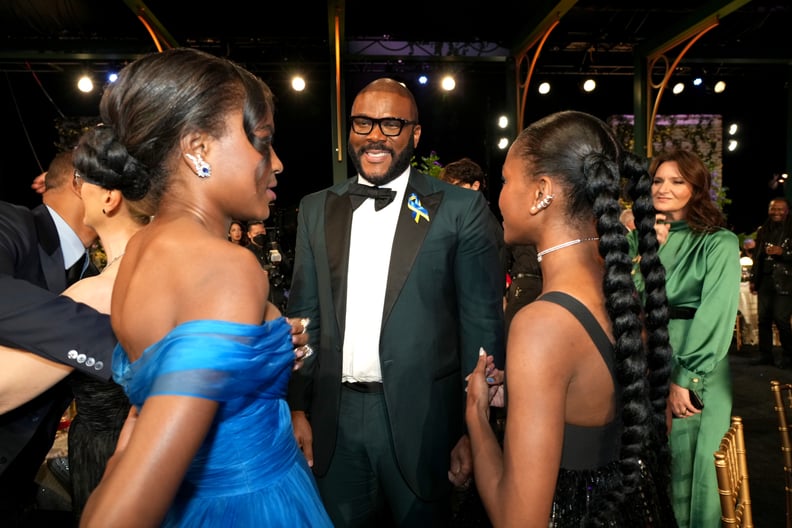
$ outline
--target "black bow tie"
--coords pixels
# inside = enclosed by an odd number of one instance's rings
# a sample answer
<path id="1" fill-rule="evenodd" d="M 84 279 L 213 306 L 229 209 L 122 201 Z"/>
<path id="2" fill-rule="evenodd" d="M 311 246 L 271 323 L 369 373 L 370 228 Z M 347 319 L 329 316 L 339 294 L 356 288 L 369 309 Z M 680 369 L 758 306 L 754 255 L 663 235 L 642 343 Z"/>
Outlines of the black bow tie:
<path id="1" fill-rule="evenodd" d="M 379 211 L 393 201 L 396 195 L 396 191 L 389 188 L 385 188 L 369 186 L 354 182 L 349 185 L 349 194 L 351 195 L 353 208 L 354 210 L 361 205 L 366 198 L 373 198 L 375 201 L 375 210 Z"/>

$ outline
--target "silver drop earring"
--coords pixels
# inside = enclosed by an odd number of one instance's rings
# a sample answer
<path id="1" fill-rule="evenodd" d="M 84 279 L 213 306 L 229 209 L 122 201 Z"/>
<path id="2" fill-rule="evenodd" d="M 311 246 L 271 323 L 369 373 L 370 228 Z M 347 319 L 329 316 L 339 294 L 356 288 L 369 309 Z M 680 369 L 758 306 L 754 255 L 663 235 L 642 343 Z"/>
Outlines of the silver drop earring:
<path id="1" fill-rule="evenodd" d="M 194 156 L 188 153 L 185 153 L 185 157 L 190 160 L 193 164 L 195 169 L 196 174 L 201 178 L 206 178 L 211 176 L 211 166 L 205 161 L 203 159 L 201 155 Z"/>

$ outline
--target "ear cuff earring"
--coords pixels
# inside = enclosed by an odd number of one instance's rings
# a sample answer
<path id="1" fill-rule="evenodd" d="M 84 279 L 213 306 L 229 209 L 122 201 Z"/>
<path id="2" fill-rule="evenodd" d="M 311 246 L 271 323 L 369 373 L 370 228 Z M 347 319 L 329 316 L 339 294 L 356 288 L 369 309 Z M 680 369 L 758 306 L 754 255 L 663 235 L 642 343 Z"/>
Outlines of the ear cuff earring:
<path id="1" fill-rule="evenodd" d="M 185 157 L 192 162 L 194 166 L 196 174 L 201 178 L 206 178 L 211 176 L 211 166 L 205 161 L 203 159 L 201 155 L 194 156 L 188 153 L 185 153 Z"/>
<path id="2" fill-rule="evenodd" d="M 534 211 L 538 211 L 547 208 L 553 200 L 554 196 L 550 194 L 546 194 L 535 206 L 531 207 Z"/>

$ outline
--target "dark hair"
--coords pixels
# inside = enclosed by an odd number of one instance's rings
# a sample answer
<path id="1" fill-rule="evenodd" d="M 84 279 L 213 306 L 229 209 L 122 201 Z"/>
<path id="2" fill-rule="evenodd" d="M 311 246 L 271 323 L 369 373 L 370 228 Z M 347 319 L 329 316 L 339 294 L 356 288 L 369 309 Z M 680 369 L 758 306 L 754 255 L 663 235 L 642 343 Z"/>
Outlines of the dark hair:
<path id="1" fill-rule="evenodd" d="M 266 226 L 264 221 L 262 220 L 251 220 L 253 221 L 248 221 L 247 224 L 246 232 L 248 232 L 253 225 L 260 225 L 264 227 L 266 230 Z"/>
<path id="2" fill-rule="evenodd" d="M 70 182 L 74 175 L 73 152 L 70 150 L 57 153 L 51 161 L 47 170 L 44 181 L 46 190 L 56 189 Z"/>
<path id="3" fill-rule="evenodd" d="M 132 62 L 120 71 L 117 81 L 107 87 L 100 104 L 101 125 L 91 129 L 83 135 L 75 153 L 75 166 L 88 180 L 110 189 L 119 189 L 129 200 L 139 200 L 148 195 L 157 203 L 167 187 L 169 168 L 183 136 L 191 132 L 205 132 L 217 137 L 223 137 L 226 115 L 235 110 L 243 110 L 243 126 L 250 142 L 255 145 L 253 130 L 274 110 L 273 95 L 264 82 L 231 61 L 192 48 L 178 48 L 151 54 Z M 269 156 L 269 148 L 261 153 Z"/>
<path id="4" fill-rule="evenodd" d="M 485 188 L 485 174 L 481 167 L 476 162 L 466 157 L 447 164 L 441 171 L 439 176 L 442 180 L 456 185 L 461 184 L 466 184 L 471 185 L 476 182 L 480 183 L 479 189 L 482 190 Z"/>
<path id="5" fill-rule="evenodd" d="M 687 222 L 691 230 L 695 232 L 712 232 L 725 225 L 725 219 L 723 214 L 716 205 L 711 194 L 711 174 L 699 157 L 691 152 L 677 149 L 672 151 L 662 152 L 656 155 L 651 161 L 649 172 L 653 177 L 662 163 L 669 162 L 676 162 L 681 176 L 692 186 L 692 194 L 688 203 Z"/>
<path id="6" fill-rule="evenodd" d="M 653 268 L 647 271 L 651 301 L 647 303 L 647 322 L 642 324 L 640 301 L 631 274 L 632 266 L 627 239 L 620 218 L 621 209 L 619 202 L 622 175 L 643 174 L 648 181 L 648 172 L 633 157 L 623 153 L 611 130 L 599 119 L 581 112 L 567 111 L 553 114 L 531 125 L 520 134 L 511 150 L 527 163 L 526 178 L 549 175 L 567 196 L 565 213 L 570 225 L 584 227 L 594 221 L 600 239 L 599 250 L 605 264 L 603 290 L 615 340 L 616 377 L 621 388 L 621 414 L 623 426 L 620 456 L 621 486 L 616 486 L 607 496 L 595 497 L 596 504 L 590 510 L 592 517 L 580 525 L 602 522 L 615 516 L 617 506 L 638 490 L 644 462 L 660 486 L 669 481 L 668 450 L 665 426 L 665 400 L 668 390 L 671 351 L 668 343 L 664 272 L 657 256 L 657 239 L 650 237 L 645 223 L 638 227 L 640 212 L 636 209 L 636 225 L 642 237 L 642 248 L 648 256 L 642 263 Z M 651 204 L 650 188 L 638 200 Z M 642 338 L 644 327 L 649 335 L 645 344 Z M 665 488 L 659 488 L 658 494 L 665 495 Z"/>

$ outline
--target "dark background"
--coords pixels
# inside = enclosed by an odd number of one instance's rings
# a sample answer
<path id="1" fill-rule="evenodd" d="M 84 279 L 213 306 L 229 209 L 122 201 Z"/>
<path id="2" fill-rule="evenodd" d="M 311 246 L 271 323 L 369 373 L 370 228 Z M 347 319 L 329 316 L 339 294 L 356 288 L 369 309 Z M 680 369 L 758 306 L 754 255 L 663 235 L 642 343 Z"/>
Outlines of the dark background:
<path id="1" fill-rule="evenodd" d="M 388 75 L 406 83 L 417 97 L 423 133 L 416 154 L 420 158 L 435 150 L 443 165 L 466 155 L 481 164 L 489 176 L 487 195 L 496 214 L 504 152 L 494 146 L 501 133 L 494 124 L 497 116 L 513 107 L 514 89 L 513 59 L 507 56 L 464 56 L 469 50 L 448 56 L 433 50 L 430 41 L 488 43 L 513 53 L 531 29 L 536 14 L 547 2 L 489 2 L 472 13 L 457 2 L 402 2 L 391 7 L 352 0 L 343 2 L 345 40 L 381 42 L 395 50 L 391 56 L 348 53 L 342 57 L 345 116 L 356 92 L 372 79 Z M 5 50 L 0 53 L 0 119 L 3 129 L 3 161 L 0 165 L 0 199 L 34 206 L 41 199 L 28 188 L 33 178 L 44 170 L 56 150 L 58 119 L 96 116 L 101 89 L 87 96 L 74 89 L 77 73 L 90 70 L 98 81 L 108 70 L 122 66 L 132 55 L 154 51 L 151 39 L 127 5 L 119 0 L 0 0 L 0 32 L 6 36 Z M 229 0 L 205 10 L 174 2 L 151 0 L 145 5 L 180 44 L 196 47 L 237 60 L 269 83 L 277 98 L 275 147 L 286 168 L 279 180 L 274 222 L 291 222 L 300 197 L 332 184 L 333 160 L 331 94 L 332 71 L 329 38 L 328 3 L 312 1 L 276 6 Z M 753 0 L 729 15 L 692 47 L 671 80 L 686 80 L 705 70 L 708 84 L 717 77 L 727 80 L 727 92 L 715 95 L 710 88 L 688 89 L 677 97 L 666 91 L 658 113 L 721 114 L 725 130 L 732 121 L 740 124 L 738 151 L 723 153 L 723 183 L 732 202 L 725 210 L 735 232 L 751 232 L 765 219 L 768 199 L 784 191 L 767 187 L 774 175 L 787 171 L 792 51 L 788 34 L 792 22 L 790 2 Z M 727 2 L 639 2 L 608 0 L 580 1 L 564 15 L 538 59 L 525 110 L 526 124 L 555 111 L 567 109 L 587 111 L 605 120 L 613 114 L 633 114 L 632 49 L 708 6 Z M 443 93 L 435 83 L 422 86 L 415 81 L 419 72 L 427 72 L 434 82 L 446 71 L 454 73 L 458 84 L 453 92 Z M 597 73 L 598 90 L 584 95 L 578 86 L 584 74 Z M 299 71 L 307 78 L 307 90 L 298 94 L 289 87 L 290 74 Z M 552 94 L 540 97 L 535 88 L 543 79 L 553 82 Z"/>

